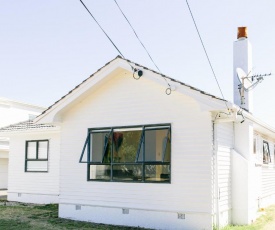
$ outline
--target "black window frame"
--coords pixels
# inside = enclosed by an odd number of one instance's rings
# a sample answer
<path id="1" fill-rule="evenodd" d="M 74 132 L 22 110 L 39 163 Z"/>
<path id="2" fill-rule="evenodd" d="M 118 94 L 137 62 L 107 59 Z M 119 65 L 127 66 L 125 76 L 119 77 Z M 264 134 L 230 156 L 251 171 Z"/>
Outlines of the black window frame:
<path id="1" fill-rule="evenodd" d="M 49 157 L 48 158 L 49 152 L 49 141 L 48 139 L 44 139 L 42 140 L 27 140 L 25 144 L 25 172 L 32 173 L 47 173 L 48 171 L 48 163 L 47 164 L 47 169 L 44 171 L 38 170 L 40 171 L 28 170 L 28 162 L 33 161 L 44 161 L 48 162 L 48 161 Z M 45 158 L 39 159 L 39 142 L 47 142 L 47 158 Z M 36 143 L 36 157 L 34 158 L 28 158 L 28 144 L 30 143 Z"/>
<path id="2" fill-rule="evenodd" d="M 167 123 L 163 124 L 152 124 L 148 125 L 126 126 L 109 127 L 97 128 L 89 128 L 86 140 L 78 163 L 87 163 L 87 181 L 113 182 L 146 183 L 152 183 L 171 184 L 171 161 L 172 149 L 171 144 L 172 140 L 171 125 L 172 124 Z M 98 132 L 109 132 L 107 140 L 112 135 L 115 129 L 135 129 L 139 127 L 142 131 L 139 143 L 138 150 L 136 154 L 135 162 L 127 163 L 129 162 L 119 162 L 121 163 L 114 162 L 113 155 L 113 147 L 111 147 L 111 163 L 104 163 L 104 160 L 106 152 L 106 144 L 105 142 L 103 156 L 101 162 L 90 162 L 91 156 L 91 151 L 90 134 Z M 166 138 L 167 138 L 163 152 L 162 160 L 158 161 L 145 161 L 145 147 L 146 143 L 142 144 L 145 140 L 145 132 L 149 130 L 167 130 Z M 119 165 L 142 165 L 142 176 L 141 180 L 137 181 L 133 180 L 134 181 L 115 180 L 113 175 L 114 171 L 113 167 Z M 162 181 L 150 181 L 146 180 L 145 175 L 145 167 L 149 165 L 153 165 L 168 166 L 169 174 L 162 175 L 166 178 Z M 111 170 L 110 175 L 110 180 L 100 179 L 90 179 L 90 165 L 109 165 Z M 169 161 L 166 162 L 165 159 L 166 150 L 168 145 L 168 142 L 170 142 L 170 152 Z M 141 152 L 141 148 L 143 148 L 142 152 L 143 156 L 141 162 L 139 159 L 139 155 Z M 85 154 L 86 148 L 87 150 L 86 162 L 83 159 Z"/>
<path id="3" fill-rule="evenodd" d="M 267 164 L 271 163 L 271 158 L 269 145 L 268 141 L 263 140 L 263 164 Z M 264 158 L 265 152 L 265 145 L 267 145 L 268 153 L 267 151 L 268 157 L 270 159 L 265 160 Z"/>

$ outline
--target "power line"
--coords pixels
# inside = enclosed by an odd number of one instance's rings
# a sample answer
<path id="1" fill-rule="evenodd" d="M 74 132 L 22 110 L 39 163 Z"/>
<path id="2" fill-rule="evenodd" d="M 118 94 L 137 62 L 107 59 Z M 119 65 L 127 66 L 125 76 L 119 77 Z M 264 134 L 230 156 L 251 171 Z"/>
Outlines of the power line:
<path id="1" fill-rule="evenodd" d="M 151 60 L 152 62 L 160 73 L 161 73 L 160 69 L 159 68 L 154 61 L 148 50 L 147 50 L 145 46 L 140 39 L 135 30 L 126 16 L 120 7 L 116 0 L 113 1 L 116 3 L 116 4 L 118 8 L 133 31 L 136 37 L 144 49 Z M 164 77 L 165 80 L 169 87 L 170 91 L 169 95 L 171 92 L 171 87 L 166 78 Z M 167 91 L 166 89 L 166 92 L 168 95 Z"/>
<path id="2" fill-rule="evenodd" d="M 159 68 L 158 67 L 149 53 L 145 46 L 140 39 L 133 27 L 128 19 L 118 4 L 116 0 L 114 0 L 114 1 L 122 14 L 132 29 L 135 35 L 139 41 L 140 43 L 143 47 L 151 60 L 155 66 L 158 70 L 160 72 L 161 72 Z"/>
<path id="3" fill-rule="evenodd" d="M 98 22 L 90 11 L 87 7 L 83 2 L 82 0 L 80 0 L 80 1 L 84 7 L 90 15 L 100 28 L 102 31 L 112 44 L 122 57 L 125 59 L 124 55 L 122 53 L 115 44 Z M 153 60 L 147 49 L 146 49 L 144 45 L 139 38 L 133 27 L 121 9 L 116 1 L 115 2 L 116 4 L 123 15 L 131 27 L 139 41 L 144 48 L 150 58 L 156 67 L 159 71 L 161 74 L 161 72 L 158 67 Z M 169 88 L 166 89 L 166 94 L 169 95 L 171 94 L 171 87 L 166 78 L 163 75 L 164 80 L 165 80 L 169 87 Z M 133 76 L 137 71 L 138 73 L 138 69 L 134 68 L 131 64 L 129 64 L 134 72 L 133 71 Z M 139 77 L 141 76 L 140 74 Z M 135 76 L 134 78 L 136 79 Z M 137 79 L 139 79 L 138 77 Z"/>
<path id="4" fill-rule="evenodd" d="M 114 43 L 108 35 L 101 26 L 89 10 L 83 2 L 82 0 L 80 0 L 80 1 L 87 11 L 97 24 L 100 28 L 102 31 L 106 36 L 115 48 L 124 59 L 125 59 L 124 55 L 122 53 Z"/>
<path id="5" fill-rule="evenodd" d="M 225 100 L 225 98 L 222 91 L 217 78 L 212 65 L 210 59 L 208 55 L 202 39 L 199 31 L 194 18 L 190 7 L 188 1 L 189 0 L 186 0 L 187 5 L 191 16 L 193 21 L 198 34 L 199 38 L 204 50 L 206 56 L 211 69 L 214 77 L 215 79 L 221 94 L 225 102 L 225 104 L 229 112 L 229 108 Z"/>

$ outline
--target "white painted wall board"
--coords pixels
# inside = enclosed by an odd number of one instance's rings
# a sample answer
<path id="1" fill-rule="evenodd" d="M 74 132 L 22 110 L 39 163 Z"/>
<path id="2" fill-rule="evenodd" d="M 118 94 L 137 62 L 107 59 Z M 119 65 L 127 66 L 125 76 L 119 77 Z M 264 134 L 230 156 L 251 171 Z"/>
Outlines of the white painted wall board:
<path id="1" fill-rule="evenodd" d="M 212 173 L 211 168 L 212 144 L 212 126 L 210 113 L 200 111 L 200 105 L 190 97 L 174 92 L 169 97 L 164 93 L 166 89 L 142 77 L 138 82 L 130 76 L 121 74 L 111 79 L 70 110 L 60 114 L 62 125 L 62 133 L 60 187 L 60 202 L 64 204 L 78 204 L 95 205 L 103 207 L 109 206 L 114 207 L 130 207 L 134 209 L 149 209 L 157 211 L 191 211 L 195 213 L 211 213 L 212 207 L 212 190 L 211 183 Z M 88 128 L 152 124 L 171 123 L 172 131 L 172 160 L 171 164 L 172 172 L 171 184 L 143 184 L 99 182 L 86 182 L 87 166 L 78 162 L 86 137 Z M 208 217 L 208 227 L 212 222 L 212 218 Z M 205 223 L 199 223 L 201 227 L 205 227 Z M 63 216 L 63 208 L 59 216 Z"/>
<path id="2" fill-rule="evenodd" d="M 41 195 L 41 201 L 47 201 L 47 203 L 51 203 L 55 202 L 59 194 L 59 179 L 60 147 L 60 138 L 59 133 L 34 134 L 30 132 L 29 134 L 21 134 L 13 135 L 10 140 L 10 150 L 9 167 L 8 200 L 11 200 L 23 202 L 30 202 L 35 203 L 38 199 L 34 198 Z M 49 139 L 48 167 L 48 172 L 25 172 L 25 146 L 27 140 L 44 140 Z M 19 199 L 15 194 L 19 193 L 22 195 Z M 27 194 L 33 194 L 31 196 Z M 45 196 L 49 196 L 46 199 Z"/>
<path id="3" fill-rule="evenodd" d="M 6 158 L 0 158 L 0 189 L 7 189 L 8 185 L 8 159 Z"/>

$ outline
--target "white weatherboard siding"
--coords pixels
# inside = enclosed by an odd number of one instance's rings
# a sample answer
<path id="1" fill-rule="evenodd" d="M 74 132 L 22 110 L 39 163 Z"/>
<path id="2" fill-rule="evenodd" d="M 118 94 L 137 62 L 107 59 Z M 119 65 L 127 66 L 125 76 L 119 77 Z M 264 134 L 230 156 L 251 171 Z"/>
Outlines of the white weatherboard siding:
<path id="1" fill-rule="evenodd" d="M 265 207 L 274 203 L 275 201 L 275 169 L 273 165 L 271 166 L 263 166 L 262 169 L 262 184 L 261 196 L 260 205 L 261 207 Z"/>
<path id="2" fill-rule="evenodd" d="M 260 196 L 259 205 L 261 207 L 265 207 L 269 205 L 274 204 L 275 200 L 275 176 L 274 155 L 274 142 L 265 138 L 259 137 L 260 147 L 260 156 L 261 162 L 263 159 L 263 148 L 262 144 L 264 140 L 268 142 L 269 146 L 271 161 L 269 164 L 263 164 L 261 170 L 261 192 Z"/>
<path id="3" fill-rule="evenodd" d="M 216 191 L 218 202 L 216 205 L 218 205 L 217 210 L 219 214 L 219 226 L 223 226 L 227 225 L 231 223 L 231 205 L 232 207 L 231 200 L 231 150 L 233 147 L 234 132 L 233 127 L 233 122 L 227 123 L 221 123 L 215 124 L 215 132 L 216 140 L 217 156 L 218 178 L 218 188 L 216 188 Z"/>
<path id="4" fill-rule="evenodd" d="M 210 113 L 201 110 L 198 103 L 191 98 L 175 92 L 168 96 L 165 92 L 165 88 L 144 78 L 137 81 L 128 74 L 123 73 L 112 78 L 99 88 L 95 89 L 85 99 L 69 110 L 60 115 L 62 122 L 62 132 L 60 190 L 60 200 L 59 217 L 88 221 L 164 229 L 212 229 L 212 204 L 211 200 L 212 194 L 211 182 L 212 132 L 212 126 Z M 171 184 L 100 182 L 87 181 L 87 166 L 78 162 L 86 137 L 88 128 L 103 127 L 140 125 L 147 124 L 159 124 L 161 123 L 171 123 L 171 138 L 172 142 L 171 165 Z M 129 214 L 122 214 L 122 208 L 129 208 Z M 185 214 L 185 219 L 178 219 L 178 213 Z M 77 211 L 75 205 L 82 205 L 77 207 Z"/>
<path id="5" fill-rule="evenodd" d="M 47 134 L 40 133 L 38 134 L 19 134 L 11 136 L 10 141 L 9 171 L 8 194 L 8 200 L 13 201 L 36 203 L 58 203 L 59 187 L 59 164 L 60 142 L 59 133 L 50 133 L 49 130 Z M 43 140 L 45 139 L 49 139 L 48 168 L 48 172 L 25 172 L 25 148 L 26 140 Z"/>
<path id="6" fill-rule="evenodd" d="M 234 148 L 232 151 L 231 160 L 232 158 L 232 224 L 241 225 L 251 224 L 256 218 L 256 214 L 258 209 L 258 199 L 259 195 L 258 192 L 260 184 L 258 178 L 258 168 L 255 163 L 255 157 L 253 154 L 253 123 L 247 119 L 242 123 L 235 123 L 234 126 L 235 133 L 234 140 Z"/>
<path id="7" fill-rule="evenodd" d="M 7 189 L 8 183 L 8 159 L 6 158 L 0 158 L 0 189 Z M 0 152 L 1 154 L 1 150 Z"/>
<path id="8" fill-rule="evenodd" d="M 253 153 L 256 164 L 254 165 L 256 165 L 255 169 L 257 169 L 255 178 L 257 179 L 257 200 L 258 208 L 267 207 L 267 206 L 275 203 L 275 165 L 274 152 L 275 154 L 274 147 L 274 142 L 271 138 L 266 135 L 261 134 L 260 132 L 256 132 L 254 136 L 254 137 L 256 141 L 256 152 L 254 155 Z M 269 164 L 263 164 L 263 141 L 264 141 L 268 142 L 269 146 L 271 161 Z"/>

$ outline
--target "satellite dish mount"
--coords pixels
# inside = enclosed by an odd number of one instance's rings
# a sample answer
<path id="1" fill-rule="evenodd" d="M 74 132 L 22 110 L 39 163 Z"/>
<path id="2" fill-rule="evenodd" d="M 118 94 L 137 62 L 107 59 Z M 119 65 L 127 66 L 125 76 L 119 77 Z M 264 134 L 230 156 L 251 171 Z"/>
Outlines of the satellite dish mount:
<path id="1" fill-rule="evenodd" d="M 271 74 L 272 73 L 267 74 L 263 74 L 251 75 L 251 71 L 252 71 L 251 69 L 247 75 L 241 68 L 237 68 L 236 70 L 240 83 L 238 86 L 239 92 L 240 90 L 241 102 L 242 107 L 245 103 L 245 92 L 247 92 L 253 89 L 257 86 L 257 84 L 262 82 L 263 81 L 265 76 L 270 76 Z"/>

